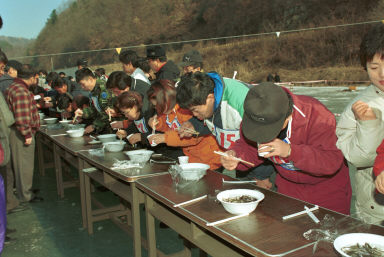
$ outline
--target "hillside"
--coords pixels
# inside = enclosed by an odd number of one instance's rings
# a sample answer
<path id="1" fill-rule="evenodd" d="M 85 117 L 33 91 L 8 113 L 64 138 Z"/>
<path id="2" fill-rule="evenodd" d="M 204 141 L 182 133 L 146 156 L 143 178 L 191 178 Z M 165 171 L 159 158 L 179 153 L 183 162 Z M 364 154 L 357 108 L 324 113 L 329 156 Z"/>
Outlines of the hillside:
<path id="1" fill-rule="evenodd" d="M 32 44 L 33 40 L 27 39 L 26 38 L 12 37 L 0 36 L 0 47 L 3 51 L 7 53 L 8 56 L 25 56 L 27 48 Z"/>
<path id="2" fill-rule="evenodd" d="M 31 54 L 39 54 L 94 50 L 136 45 L 225 36 L 288 30 L 359 22 L 380 19 L 384 9 L 382 0 L 361 1 L 357 0 L 274 0 L 265 1 L 245 0 L 144 0 L 140 1 L 128 0 L 78 0 L 57 15 L 51 16 L 46 25 L 39 35 L 30 51 Z M 315 74 L 305 74 L 309 77 L 329 76 L 330 72 L 322 72 L 329 67 L 353 67 L 355 71 L 359 65 L 357 55 L 361 36 L 371 25 L 362 25 L 351 27 L 283 34 L 278 38 L 274 35 L 241 39 L 208 41 L 197 43 L 168 45 L 167 50 L 171 59 L 180 60 L 183 52 L 194 46 L 204 54 L 206 70 L 216 70 L 230 76 L 234 70 L 239 71 L 240 78 L 244 80 L 259 80 L 265 77 L 268 72 L 286 71 L 287 75 L 307 69 L 320 71 Z M 72 66 L 78 58 L 85 57 L 94 65 L 99 66 L 117 62 L 117 55 L 115 50 L 57 56 L 50 58 L 39 58 L 34 60 L 35 65 L 49 68 L 53 62 L 55 68 Z M 140 54 L 144 54 L 144 48 L 135 48 Z M 361 72 L 360 78 L 364 79 L 365 73 Z M 351 75 L 357 75 L 354 70 Z M 332 77 L 338 77 L 336 72 Z M 348 72 L 344 77 L 349 77 Z"/>

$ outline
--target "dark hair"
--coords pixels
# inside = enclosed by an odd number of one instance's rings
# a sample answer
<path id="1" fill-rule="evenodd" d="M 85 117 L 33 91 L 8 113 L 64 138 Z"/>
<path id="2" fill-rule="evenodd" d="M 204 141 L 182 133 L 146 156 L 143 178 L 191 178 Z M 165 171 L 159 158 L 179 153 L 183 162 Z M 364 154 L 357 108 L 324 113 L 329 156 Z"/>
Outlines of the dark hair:
<path id="1" fill-rule="evenodd" d="M 368 62 L 372 61 L 373 58 L 375 54 L 380 54 L 382 60 L 384 57 L 384 24 L 380 23 L 381 24 L 376 25 L 369 30 L 364 36 L 360 45 L 360 60 L 361 64 L 364 68 L 366 70 L 367 61 Z"/>
<path id="2" fill-rule="evenodd" d="M 78 83 L 82 80 L 88 77 L 96 78 L 95 74 L 88 68 L 84 68 L 77 70 L 75 73 L 76 78 L 76 82 Z"/>
<path id="3" fill-rule="evenodd" d="M 95 71 L 95 75 L 99 78 L 103 75 L 105 75 L 105 69 L 103 68 L 97 68 Z"/>
<path id="4" fill-rule="evenodd" d="M 288 104 L 288 109 L 286 117 L 287 118 L 292 114 L 293 110 L 293 105 L 294 105 L 292 97 L 290 94 L 291 93 L 286 92 L 286 95 L 287 93 L 289 103 Z"/>
<path id="5" fill-rule="evenodd" d="M 59 72 L 59 76 L 64 75 L 64 76 L 67 75 L 63 72 Z"/>
<path id="6" fill-rule="evenodd" d="M 59 77 L 58 73 L 54 72 L 50 72 L 46 77 L 46 81 L 49 85 L 50 82 L 52 82 L 58 78 L 59 78 Z"/>
<path id="7" fill-rule="evenodd" d="M 6 55 L 3 51 L 2 52 L 0 48 L 0 62 L 6 64 L 7 64 L 8 60 L 7 56 Z"/>
<path id="8" fill-rule="evenodd" d="M 137 105 L 137 109 L 140 110 L 141 110 L 143 104 L 143 100 L 141 95 L 140 94 L 140 93 L 133 91 L 127 91 L 129 92 L 125 92 L 117 97 L 117 108 L 132 108 Z"/>
<path id="9" fill-rule="evenodd" d="M 90 102 L 88 97 L 87 97 L 83 95 L 79 95 L 75 97 L 74 97 L 73 101 L 76 103 L 77 107 L 82 107 L 84 105 L 89 105 Z"/>
<path id="10" fill-rule="evenodd" d="M 159 80 L 155 82 L 154 82 L 148 90 L 147 93 L 148 97 L 148 101 L 152 99 L 156 101 L 156 105 L 155 108 L 158 115 L 162 115 L 163 113 L 176 105 L 176 89 L 174 86 L 174 82 L 170 80 Z"/>
<path id="11" fill-rule="evenodd" d="M 214 89 L 215 85 L 214 81 L 205 73 L 199 72 L 193 73 L 188 73 L 182 76 L 177 88 L 177 102 L 181 108 L 185 108 L 187 109 L 194 106 L 207 104 L 206 102 L 208 95 L 214 93 Z"/>
<path id="12" fill-rule="evenodd" d="M 151 69 L 150 67 L 147 59 L 141 58 L 139 61 L 139 68 L 143 70 L 145 73 L 149 73 Z"/>
<path id="13" fill-rule="evenodd" d="M 67 83 L 63 78 L 60 77 L 56 78 L 56 79 L 52 81 L 51 87 L 54 88 L 61 88 L 65 85 L 67 85 Z"/>
<path id="14" fill-rule="evenodd" d="M 3 22 L 1 16 L 0 17 L 0 30 L 2 28 L 3 24 Z"/>
<path id="15" fill-rule="evenodd" d="M 47 76 L 47 71 L 43 69 L 40 69 L 38 72 L 39 74 L 42 73 L 46 76 Z"/>
<path id="16" fill-rule="evenodd" d="M 203 69 L 203 63 L 201 62 L 192 62 L 187 66 L 193 66 L 194 69 L 198 68 Z"/>
<path id="17" fill-rule="evenodd" d="M 68 76 L 67 78 L 68 80 L 72 80 L 74 78 L 72 76 Z"/>
<path id="18" fill-rule="evenodd" d="M 45 89 L 37 85 L 33 85 L 28 88 L 31 93 L 32 91 L 33 96 L 34 95 L 44 94 L 43 95 L 47 92 L 44 90 Z"/>
<path id="19" fill-rule="evenodd" d="M 88 66 L 88 61 L 84 58 L 77 60 L 76 65 L 78 66 L 82 66 L 84 68 Z"/>
<path id="20" fill-rule="evenodd" d="M 119 56 L 119 59 L 123 64 L 127 64 L 131 63 L 133 67 L 137 68 L 138 66 L 139 68 L 139 59 L 140 59 L 135 51 L 131 50 L 127 50 L 122 52 L 121 52 Z"/>
<path id="21" fill-rule="evenodd" d="M 18 72 L 17 77 L 23 79 L 28 79 L 35 76 L 37 74 L 38 74 L 36 70 L 29 64 L 23 64 L 20 70 L 18 70 Z"/>
<path id="22" fill-rule="evenodd" d="M 64 110 L 68 108 L 72 102 L 73 100 L 70 96 L 66 94 L 61 94 L 63 95 L 59 95 L 58 97 L 57 104 L 58 102 L 57 106 L 59 109 Z"/>
<path id="23" fill-rule="evenodd" d="M 131 88 L 132 78 L 124 72 L 122 71 L 115 71 L 110 74 L 106 83 L 106 87 L 109 89 L 117 88 L 120 90 L 124 90 L 128 87 Z"/>

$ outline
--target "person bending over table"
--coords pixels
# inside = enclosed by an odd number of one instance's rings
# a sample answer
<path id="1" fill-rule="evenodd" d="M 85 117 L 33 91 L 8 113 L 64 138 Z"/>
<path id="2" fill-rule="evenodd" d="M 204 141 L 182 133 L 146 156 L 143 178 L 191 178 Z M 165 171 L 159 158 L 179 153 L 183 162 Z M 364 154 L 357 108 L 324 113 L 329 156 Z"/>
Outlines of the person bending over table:
<path id="1" fill-rule="evenodd" d="M 158 144 L 164 143 L 169 146 L 178 147 L 182 147 L 184 154 L 189 157 L 189 162 L 194 163 L 202 163 L 209 164 L 211 170 L 215 170 L 221 167 L 219 155 L 214 154 L 214 151 L 220 151 L 220 148 L 215 139 L 211 134 L 199 137 L 181 138 L 179 137 L 178 130 L 181 125 L 192 118 L 192 114 L 189 110 L 180 108 L 178 104 L 176 104 L 176 90 L 174 86 L 174 82 L 169 80 L 161 80 L 154 82 L 148 91 L 148 99 L 155 107 L 157 114 L 149 120 L 149 125 L 157 131 L 165 132 L 162 134 L 156 134 L 150 137 L 149 140 Z"/>
<path id="2" fill-rule="evenodd" d="M 241 129 L 241 138 L 226 152 L 230 157 L 221 157 L 222 165 L 229 170 L 246 168 L 231 156 L 235 156 L 258 165 L 266 158 L 272 161 L 277 171 L 276 184 L 278 192 L 305 201 L 345 214 L 350 214 L 351 187 L 348 169 L 342 153 L 336 146 L 337 137 L 335 133 L 336 123 L 334 115 L 322 104 L 317 100 L 308 96 L 293 95 L 288 89 L 278 86 L 270 82 L 265 82 L 250 89 L 245 99 L 244 106 L 244 114 Z"/>

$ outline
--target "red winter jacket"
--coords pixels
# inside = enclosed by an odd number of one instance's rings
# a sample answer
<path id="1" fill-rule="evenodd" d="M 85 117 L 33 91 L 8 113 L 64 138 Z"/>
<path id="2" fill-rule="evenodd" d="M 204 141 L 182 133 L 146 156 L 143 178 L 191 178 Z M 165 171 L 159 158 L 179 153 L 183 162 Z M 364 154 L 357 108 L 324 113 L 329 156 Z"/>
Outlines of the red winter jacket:
<path id="1" fill-rule="evenodd" d="M 313 97 L 294 95 L 284 88 L 287 92 L 291 94 L 294 104 L 291 127 L 290 136 L 289 140 L 291 144 L 291 153 L 289 157 L 282 160 L 278 158 L 272 160 L 278 172 L 276 178 L 276 184 L 279 192 L 289 196 L 339 212 L 349 215 L 350 209 L 350 202 L 352 193 L 349 175 L 349 171 L 342 153 L 336 146 L 337 137 L 335 133 L 336 123 L 334 116 L 326 107 Z M 258 152 L 256 148 L 246 143 L 243 134 L 231 149 L 236 151 L 236 155 L 257 165 L 263 162 L 264 158 L 258 156 Z M 237 169 L 247 169 L 249 168 L 240 163 Z M 289 169 L 284 168 L 282 162 L 286 162 Z"/>
<path id="2" fill-rule="evenodd" d="M 377 156 L 374 163 L 373 170 L 375 176 L 377 177 L 380 173 L 384 171 L 384 139 L 381 144 L 379 146 L 376 151 L 377 152 Z"/>

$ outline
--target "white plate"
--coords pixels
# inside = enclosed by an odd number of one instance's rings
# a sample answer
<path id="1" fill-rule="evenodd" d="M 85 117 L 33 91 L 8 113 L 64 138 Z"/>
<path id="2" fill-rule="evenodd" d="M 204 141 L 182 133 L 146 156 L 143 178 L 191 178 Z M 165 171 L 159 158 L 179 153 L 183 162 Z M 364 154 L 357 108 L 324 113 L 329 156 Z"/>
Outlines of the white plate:
<path id="1" fill-rule="evenodd" d="M 384 251 L 384 236 L 374 234 L 364 233 L 348 233 L 350 234 L 345 234 L 340 236 L 335 239 L 334 243 L 334 247 L 342 256 L 349 257 L 349 255 L 348 255 L 341 250 L 343 247 L 347 247 L 355 245 L 358 243 L 361 245 L 365 245 L 363 244 L 368 243 L 373 247 L 375 247 L 383 251 Z"/>

